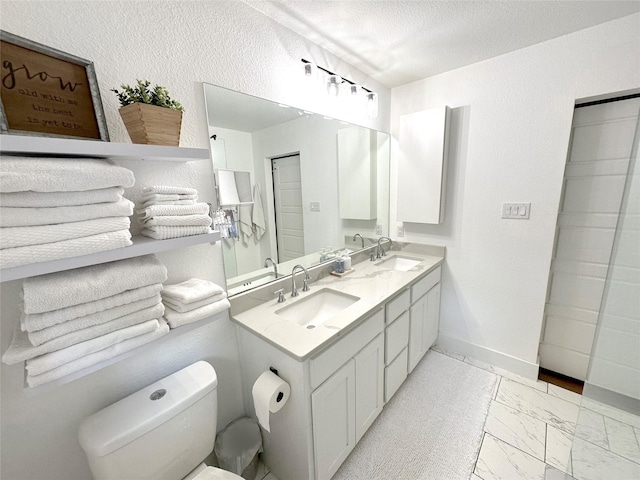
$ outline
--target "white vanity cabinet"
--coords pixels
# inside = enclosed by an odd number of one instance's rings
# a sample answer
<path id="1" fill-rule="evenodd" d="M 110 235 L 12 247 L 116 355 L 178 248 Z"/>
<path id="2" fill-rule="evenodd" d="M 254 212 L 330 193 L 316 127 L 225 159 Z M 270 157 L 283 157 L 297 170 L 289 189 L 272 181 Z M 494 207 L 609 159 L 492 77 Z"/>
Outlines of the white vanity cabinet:
<path id="1" fill-rule="evenodd" d="M 385 402 L 389 401 L 407 377 L 407 366 L 408 346 L 409 324 L 410 290 L 406 289 L 393 299 L 387 302 L 386 309 L 385 348 Z"/>
<path id="2" fill-rule="evenodd" d="M 440 289 L 441 267 L 439 267 L 411 286 L 411 305 L 409 313 L 410 321 L 410 327 L 408 351 L 408 373 L 412 371 L 420 360 L 437 339 L 440 310 Z"/>

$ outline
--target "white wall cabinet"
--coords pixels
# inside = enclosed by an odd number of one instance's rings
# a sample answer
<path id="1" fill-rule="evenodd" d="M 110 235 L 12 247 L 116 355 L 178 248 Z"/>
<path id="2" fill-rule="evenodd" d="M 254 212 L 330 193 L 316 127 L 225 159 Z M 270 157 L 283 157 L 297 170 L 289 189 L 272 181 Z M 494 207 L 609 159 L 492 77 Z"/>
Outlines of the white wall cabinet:
<path id="1" fill-rule="evenodd" d="M 264 460 L 277 478 L 307 480 L 330 480 L 381 412 L 385 403 L 398 391 L 410 371 L 437 338 L 440 294 L 440 266 L 400 292 L 383 306 L 359 322 L 358 326 L 317 355 L 303 362 L 297 360 L 244 328 L 239 327 L 239 340 L 243 371 L 245 398 L 251 399 L 251 387 L 260 374 L 272 366 L 277 369 L 280 376 L 291 385 L 291 395 L 287 404 L 270 418 L 271 433 L 263 432 Z M 253 407 L 247 404 L 246 411 L 251 412 Z M 408 360 L 412 354 L 413 365 Z"/>
<path id="2" fill-rule="evenodd" d="M 444 220 L 446 165 L 448 153 L 448 144 L 450 109 L 446 106 L 400 116 L 399 136 L 398 140 L 400 153 L 398 162 L 397 221 L 427 224 L 441 224 Z"/>
<path id="3" fill-rule="evenodd" d="M 378 148 L 376 132 L 372 132 L 358 127 L 350 127 L 338 130 L 338 158 L 339 196 L 340 218 L 347 219 L 359 219 L 368 220 L 377 218 L 377 152 Z"/>

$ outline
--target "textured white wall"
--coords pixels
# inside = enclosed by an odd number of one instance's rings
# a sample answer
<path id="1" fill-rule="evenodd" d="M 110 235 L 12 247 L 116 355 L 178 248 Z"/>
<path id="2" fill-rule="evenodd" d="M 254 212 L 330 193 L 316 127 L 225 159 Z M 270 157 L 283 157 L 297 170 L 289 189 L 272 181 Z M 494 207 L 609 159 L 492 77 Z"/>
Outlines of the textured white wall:
<path id="1" fill-rule="evenodd" d="M 633 15 L 476 64 L 392 89 L 392 134 L 397 133 L 400 115 L 443 105 L 453 107 L 454 114 L 445 223 L 437 226 L 406 224 L 406 240 L 447 246 L 439 340 L 475 355 L 530 375 L 534 375 L 557 215 L 574 104 L 576 99 L 640 88 L 640 15 Z M 531 202 L 531 220 L 501 220 L 502 202 Z M 392 163 L 391 220 L 394 234 L 396 217 L 395 195 L 397 162 L 394 154 Z"/>
<path id="2" fill-rule="evenodd" d="M 209 148 L 208 134 L 201 81 L 205 81 L 332 116 L 388 132 L 390 92 L 347 64 L 238 1 L 142 1 L 1 1 L 0 29 L 78 56 L 94 62 L 112 142 L 129 142 L 128 137 L 118 113 L 117 98 L 108 90 L 141 77 L 163 85 L 186 107 L 180 145 Z M 2 366 L 1 392 L 2 416 L 1 478 L 22 479 L 90 479 L 89 468 L 77 440 L 77 427 L 84 417 L 196 360 L 207 359 L 213 364 L 219 375 L 219 427 L 243 414 L 238 353 L 234 325 L 224 319 L 146 351 L 146 355 L 133 357 L 53 390 L 32 395 L 22 389 L 23 371 L 21 366 Z M 306 58 L 379 92 L 380 114 L 376 120 L 365 119 L 323 103 L 317 98 L 305 98 L 299 88 L 300 58 Z M 180 165 L 140 162 L 127 163 L 140 182 L 127 193 L 135 201 L 143 184 L 172 182 L 177 185 L 192 185 L 199 189 L 201 200 L 209 202 L 213 199 L 212 170 L 210 162 L 192 162 Z M 161 255 L 170 270 L 171 282 L 197 275 L 224 283 L 221 248 L 217 245 L 196 247 Z M 15 305 L 20 282 L 2 285 L 1 344 L 2 352 L 8 346 L 17 317 Z"/>

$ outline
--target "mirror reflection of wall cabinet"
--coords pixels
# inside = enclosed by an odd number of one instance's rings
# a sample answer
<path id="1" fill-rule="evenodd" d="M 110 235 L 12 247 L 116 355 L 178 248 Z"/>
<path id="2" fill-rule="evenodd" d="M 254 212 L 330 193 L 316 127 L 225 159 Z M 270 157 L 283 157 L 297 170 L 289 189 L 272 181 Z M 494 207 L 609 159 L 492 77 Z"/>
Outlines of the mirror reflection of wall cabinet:
<path id="1" fill-rule="evenodd" d="M 220 206 L 231 206 L 253 204 L 250 176 L 250 172 L 227 170 L 219 169 L 216 171 L 217 179 L 216 177 L 219 203 Z"/>
<path id="2" fill-rule="evenodd" d="M 357 127 L 351 127 L 338 130 L 338 165 L 340 218 L 347 219 L 370 220 L 377 218 L 377 157 L 378 145 L 376 132 Z"/>
<path id="3" fill-rule="evenodd" d="M 404 222 L 430 224 L 439 224 L 444 221 L 446 164 L 448 153 L 448 141 L 450 109 L 444 106 L 401 116 L 398 141 L 400 154 L 398 161 L 398 180 L 397 221 Z"/>

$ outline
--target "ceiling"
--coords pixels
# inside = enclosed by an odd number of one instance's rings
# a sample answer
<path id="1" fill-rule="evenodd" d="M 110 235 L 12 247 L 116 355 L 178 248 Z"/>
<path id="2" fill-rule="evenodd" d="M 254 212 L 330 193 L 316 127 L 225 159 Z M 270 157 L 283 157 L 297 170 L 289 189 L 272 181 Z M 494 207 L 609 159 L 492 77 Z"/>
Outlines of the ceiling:
<path id="1" fill-rule="evenodd" d="M 388 88 L 394 87 L 513 51 L 573 32 L 635 13 L 640 11 L 640 1 L 618 1 L 572 0 L 568 1 L 484 0 L 464 1 L 448 0 L 242 0 L 247 4 L 359 69 Z"/>

